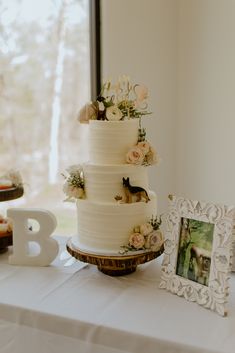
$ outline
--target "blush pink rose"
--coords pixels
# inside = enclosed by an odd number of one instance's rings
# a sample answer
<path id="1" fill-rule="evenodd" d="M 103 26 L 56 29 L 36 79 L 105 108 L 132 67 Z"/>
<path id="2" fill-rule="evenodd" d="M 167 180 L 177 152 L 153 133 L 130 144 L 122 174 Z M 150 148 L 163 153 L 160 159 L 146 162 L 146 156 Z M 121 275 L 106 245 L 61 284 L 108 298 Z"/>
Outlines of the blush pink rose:
<path id="1" fill-rule="evenodd" d="M 136 98 L 137 102 L 142 102 L 148 98 L 148 88 L 146 86 L 137 84 L 134 88 L 135 94 L 136 94 Z"/>
<path id="2" fill-rule="evenodd" d="M 141 165 L 143 163 L 145 155 L 144 154 L 141 148 L 134 146 L 134 147 L 130 149 L 126 156 L 126 159 L 127 163 L 132 164 Z"/>
<path id="3" fill-rule="evenodd" d="M 145 240 L 143 235 L 139 233 L 135 233 L 131 234 L 131 235 L 129 239 L 129 245 L 133 247 L 138 250 L 143 248 L 145 243 Z"/>

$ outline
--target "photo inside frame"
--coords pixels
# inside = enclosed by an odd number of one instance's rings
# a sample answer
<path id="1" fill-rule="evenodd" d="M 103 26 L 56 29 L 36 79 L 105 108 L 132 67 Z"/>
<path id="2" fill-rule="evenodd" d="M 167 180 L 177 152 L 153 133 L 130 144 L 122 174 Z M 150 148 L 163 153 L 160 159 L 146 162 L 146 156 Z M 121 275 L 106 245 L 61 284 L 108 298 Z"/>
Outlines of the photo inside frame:
<path id="1" fill-rule="evenodd" d="M 208 286 L 210 273 L 211 260 L 212 246 L 213 242 L 214 224 L 193 219 L 185 218 L 181 218 L 180 223 L 180 229 L 178 251 L 177 259 L 176 274 L 183 277 L 201 284 L 207 286 Z"/>

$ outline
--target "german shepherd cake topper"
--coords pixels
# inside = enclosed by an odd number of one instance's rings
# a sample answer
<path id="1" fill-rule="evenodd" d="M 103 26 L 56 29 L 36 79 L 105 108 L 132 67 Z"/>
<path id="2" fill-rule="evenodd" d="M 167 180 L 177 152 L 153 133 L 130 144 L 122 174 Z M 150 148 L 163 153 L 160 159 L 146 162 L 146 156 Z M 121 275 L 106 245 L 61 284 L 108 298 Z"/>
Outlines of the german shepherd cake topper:
<path id="1" fill-rule="evenodd" d="M 123 177 L 122 181 L 125 195 L 125 199 L 121 198 L 123 197 L 118 195 L 114 198 L 118 201 L 121 201 L 125 203 L 130 203 L 143 201 L 147 203 L 150 199 L 147 192 L 144 188 L 138 186 L 134 186 L 130 184 L 130 182 L 129 177 L 125 178 Z"/>

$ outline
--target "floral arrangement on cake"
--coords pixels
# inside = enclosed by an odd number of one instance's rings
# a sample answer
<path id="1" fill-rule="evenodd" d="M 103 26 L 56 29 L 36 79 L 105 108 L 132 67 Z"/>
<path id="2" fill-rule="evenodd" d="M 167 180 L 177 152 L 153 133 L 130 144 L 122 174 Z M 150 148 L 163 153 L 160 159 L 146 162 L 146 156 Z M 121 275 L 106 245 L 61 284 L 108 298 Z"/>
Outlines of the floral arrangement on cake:
<path id="1" fill-rule="evenodd" d="M 128 244 L 121 247 L 120 253 L 125 254 L 130 251 L 146 250 L 153 251 L 158 251 L 162 247 L 164 240 L 163 235 L 160 229 L 160 226 L 162 222 L 161 217 L 159 219 L 153 217 L 150 221 L 134 227 L 133 231 L 130 236 Z"/>
<path id="2" fill-rule="evenodd" d="M 139 131 L 139 136 L 137 144 L 130 149 L 127 153 L 126 155 L 126 159 L 127 163 L 131 164 L 148 166 L 151 165 L 156 164 L 160 161 L 155 150 L 152 146 L 146 139 L 146 133 L 145 129 L 140 128 Z"/>
<path id="3" fill-rule="evenodd" d="M 140 118 L 144 115 L 151 114 L 147 109 L 148 107 L 147 101 L 148 95 L 148 90 L 146 86 L 138 84 L 132 84 L 128 76 L 121 76 L 116 84 L 112 84 L 110 79 L 102 85 L 101 91 L 97 99 L 84 105 L 79 112 L 78 117 L 78 121 L 81 123 L 89 123 L 89 120 L 101 120 L 116 121 L 134 118 Z"/>
<path id="4" fill-rule="evenodd" d="M 72 165 L 66 169 L 66 174 L 62 174 L 65 180 L 63 187 L 63 192 L 65 193 L 66 197 L 67 198 L 63 201 L 69 201 L 73 202 L 77 199 L 81 199 L 85 198 L 85 184 L 84 179 L 83 170 L 81 165 Z"/>

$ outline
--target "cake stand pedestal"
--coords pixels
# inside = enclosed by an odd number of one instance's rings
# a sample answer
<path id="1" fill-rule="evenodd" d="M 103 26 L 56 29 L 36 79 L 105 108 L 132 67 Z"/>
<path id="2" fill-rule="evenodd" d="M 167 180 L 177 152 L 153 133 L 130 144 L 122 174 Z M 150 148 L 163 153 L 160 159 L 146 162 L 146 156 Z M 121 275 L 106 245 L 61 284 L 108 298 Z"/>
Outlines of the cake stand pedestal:
<path id="1" fill-rule="evenodd" d="M 120 276 L 129 274 L 135 272 L 138 265 L 139 265 L 152 260 L 158 257 L 163 253 L 164 249 L 164 245 L 157 251 L 144 252 L 136 254 L 120 255 L 100 255 L 86 252 L 82 251 L 73 243 L 72 238 L 67 241 L 66 247 L 71 256 L 83 262 L 95 265 L 98 267 L 98 270 L 107 275 L 112 276 Z"/>
<path id="2" fill-rule="evenodd" d="M 24 189 L 21 187 L 12 187 L 12 188 L 1 190 L 0 191 L 0 202 L 8 201 L 16 199 L 21 197 L 24 193 Z M 0 237 L 0 253 L 7 251 L 8 246 L 12 245 L 12 232 L 6 232 L 5 234 L 1 234 Z"/>

